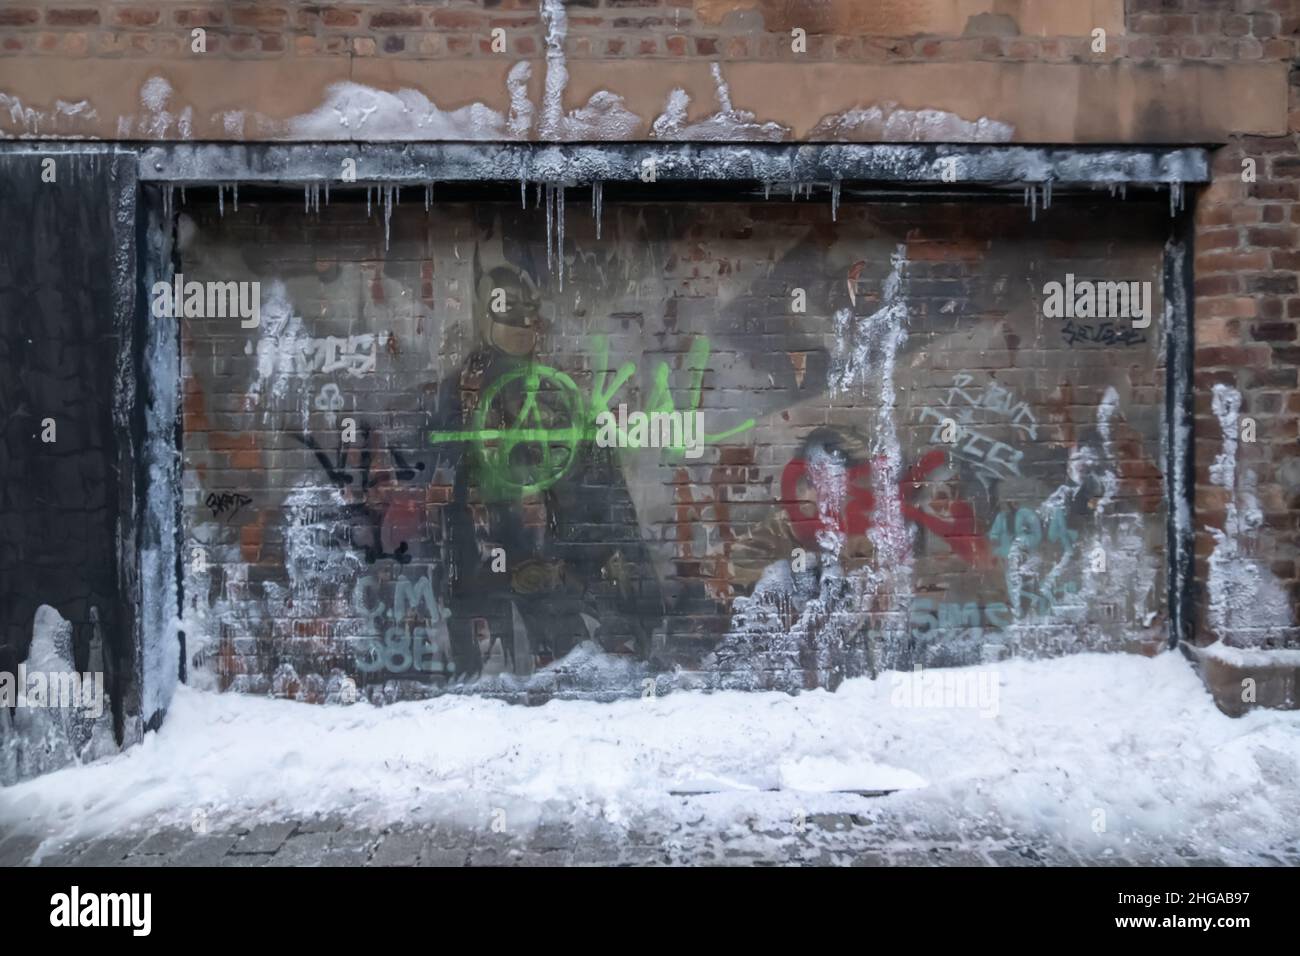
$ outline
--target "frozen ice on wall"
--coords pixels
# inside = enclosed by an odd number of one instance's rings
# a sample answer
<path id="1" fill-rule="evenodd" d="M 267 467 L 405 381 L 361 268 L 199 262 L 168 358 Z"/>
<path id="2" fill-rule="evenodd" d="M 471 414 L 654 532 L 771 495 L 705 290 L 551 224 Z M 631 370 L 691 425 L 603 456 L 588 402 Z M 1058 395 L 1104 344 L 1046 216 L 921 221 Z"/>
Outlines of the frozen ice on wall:
<path id="1" fill-rule="evenodd" d="M 307 139 L 466 140 L 493 140 L 507 138 L 506 117 L 481 103 L 475 103 L 450 111 L 441 109 L 424 94 L 414 89 L 404 88 L 392 93 L 349 81 L 334 83 L 328 88 L 324 102 L 311 112 L 290 119 L 286 127 L 291 134 Z"/>
<path id="2" fill-rule="evenodd" d="M 720 65 L 714 62 L 711 68 L 720 109 L 711 116 L 694 123 L 687 121 L 690 98 L 684 89 L 677 88 L 670 92 L 663 112 L 653 121 L 651 133 L 655 138 L 669 140 L 736 141 L 754 141 L 777 142 L 789 139 L 790 128 L 774 122 L 760 122 L 753 112 L 736 109 L 732 103 L 730 89 L 723 77 Z"/>
<path id="3" fill-rule="evenodd" d="M 56 700 L 55 684 L 75 672 L 72 625 L 52 606 L 41 604 L 34 615 L 31 645 L 20 673 L 0 675 L 0 682 L 5 682 L 0 704 L 16 704 L 20 693 L 27 698 L 23 706 L 0 706 L 0 785 L 5 785 L 116 751 L 108 698 L 104 686 L 102 655 L 98 661 L 98 683 L 90 672 L 78 676 L 91 678 L 89 689 L 79 681 L 80 695 L 73 701 Z M 32 692 L 34 688 L 17 686 L 20 680 L 34 681 L 37 677 L 42 688 L 39 699 Z M 94 704 L 97 695 L 102 709 L 98 714 L 82 703 Z M 65 706 L 49 706 L 57 702 Z"/>
<path id="4" fill-rule="evenodd" d="M 1014 133 L 1014 126 L 984 117 L 971 121 L 944 110 L 930 109 L 913 110 L 900 108 L 897 103 L 887 102 L 880 105 L 854 109 L 825 117 L 814 126 L 809 135 L 809 140 L 860 140 L 890 142 L 951 142 L 996 143 L 1010 141 Z"/>
<path id="5" fill-rule="evenodd" d="M 41 110 L 25 106 L 19 98 L 5 93 L 0 93 L 0 112 L 7 113 L 14 126 L 21 127 L 27 136 L 56 137 L 77 134 L 79 125 L 97 119 L 97 111 L 85 100 L 70 102 L 60 99 L 56 100 L 53 111 Z"/>
<path id="6" fill-rule="evenodd" d="M 1212 409 L 1219 422 L 1223 437 L 1222 448 L 1210 467 L 1210 479 L 1217 486 L 1227 491 L 1223 529 L 1208 528 L 1216 543 L 1209 560 L 1207 617 L 1212 634 L 1220 640 L 1253 643 L 1274 637 L 1279 630 L 1290 628 L 1293 624 L 1289 599 L 1270 569 L 1253 558 L 1247 548 L 1249 538 L 1263 526 L 1263 517 L 1256 494 L 1256 475 L 1249 467 L 1238 476 L 1241 395 L 1236 389 L 1217 382 L 1213 387 Z"/>
<path id="7" fill-rule="evenodd" d="M 848 537 L 842 524 L 847 494 L 847 464 L 841 451 L 814 444 L 805 452 L 820 519 L 816 540 L 818 554 L 807 556 L 808 571 L 799 572 L 788 559 L 772 563 L 764 571 L 751 596 L 736 598 L 728 633 L 713 656 L 724 687 L 760 687 L 756 669 L 776 674 L 773 685 L 786 690 L 806 686 L 805 673 L 813 671 L 816 684 L 833 687 L 863 666 L 877 668 L 869 625 L 874 612 L 883 611 L 879 640 L 884 662 L 896 662 L 905 649 L 913 584 L 912 543 L 898 491 L 903 459 L 894 417 L 896 401 L 895 362 L 906 341 L 909 308 L 905 290 L 906 248 L 899 244 L 891 257 L 891 270 L 883 282 L 881 307 L 869 315 L 855 316 L 850 308 L 838 310 L 828 383 L 831 396 L 853 388 L 872 389 L 876 413 L 871 439 L 873 507 L 868 535 L 874 552 L 871 563 L 846 572 L 840 559 Z"/>
<path id="8" fill-rule="evenodd" d="M 563 0 L 541 0 L 541 15 L 546 26 L 546 73 L 540 125 L 541 139 L 556 140 L 562 137 L 563 101 L 564 93 L 568 83 L 568 71 L 563 47 L 567 34 L 567 17 Z"/>

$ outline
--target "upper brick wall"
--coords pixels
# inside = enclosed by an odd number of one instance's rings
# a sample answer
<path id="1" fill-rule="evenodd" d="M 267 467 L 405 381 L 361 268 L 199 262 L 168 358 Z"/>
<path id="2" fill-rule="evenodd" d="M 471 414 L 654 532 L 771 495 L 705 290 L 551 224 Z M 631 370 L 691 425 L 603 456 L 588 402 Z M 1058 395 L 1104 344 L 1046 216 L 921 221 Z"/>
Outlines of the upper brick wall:
<path id="1" fill-rule="evenodd" d="M 946 0 L 923 3 L 864 3 L 854 0 L 537 0 L 428 3 L 12 3 L 0 11 L 0 131 L 10 135 L 153 139 L 639 139 L 684 137 L 694 123 L 693 138 L 1062 142 L 1222 142 L 1234 133 L 1281 135 L 1287 131 L 1287 73 L 1300 26 L 1295 0 Z M 204 29 L 204 52 L 193 51 L 194 29 Z M 1105 50 L 1094 50 L 1093 30 L 1105 30 Z"/>

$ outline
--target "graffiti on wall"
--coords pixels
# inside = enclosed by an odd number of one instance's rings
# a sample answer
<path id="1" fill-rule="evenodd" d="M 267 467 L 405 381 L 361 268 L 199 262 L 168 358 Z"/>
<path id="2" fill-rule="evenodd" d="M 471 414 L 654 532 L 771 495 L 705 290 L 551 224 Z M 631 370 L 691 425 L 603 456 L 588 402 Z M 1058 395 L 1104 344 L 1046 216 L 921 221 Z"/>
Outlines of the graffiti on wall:
<path id="1" fill-rule="evenodd" d="M 253 430 L 274 483 L 212 500 L 190 516 L 197 535 L 231 543 L 216 559 L 228 583 L 204 591 L 263 637 L 223 658 L 245 689 L 283 668 L 350 678 L 381 699 L 471 685 L 487 694 L 603 693 L 659 670 L 701 672 L 718 686 L 817 687 L 885 667 L 969 660 L 989 644 L 1024 653 L 1100 646 L 1159 607 L 1161 514 L 1131 509 L 1133 467 L 1159 454 L 1159 336 L 1128 345 L 1152 350 L 1148 381 L 1128 369 L 1063 363 L 1055 332 L 996 275 L 1037 252 L 1012 239 L 990 244 L 988 278 L 972 270 L 956 292 L 941 260 L 911 254 L 865 218 L 801 229 L 738 207 L 631 209 L 613 216 L 600 243 L 569 230 L 565 288 L 558 285 L 531 210 L 481 204 L 448 209 L 444 245 L 406 250 L 396 237 L 382 275 L 358 264 L 267 283 L 262 328 L 249 331 L 243 405 L 227 428 Z M 225 239 L 216 219 L 186 265 L 189 276 L 219 270 L 222 259 L 257 260 Z M 225 380 L 192 349 L 195 390 L 217 409 Z M 1127 581 L 1104 580 L 1089 567 L 1099 543 L 1130 571 Z M 756 216 L 721 237 L 687 241 L 696 221 Z M 1006 368 L 954 364 L 952 356 L 1016 349 Z M 307 322 L 294 302 L 311 298 L 326 318 Z M 294 644 L 274 636 L 292 628 L 323 637 Z M 238 511 L 243 526 L 203 528 Z M 1119 426 L 1137 442 L 1116 448 Z M 808 310 L 790 309 L 798 286 Z M 1142 268 L 1158 269 L 1157 243 Z M 226 465 L 209 449 L 206 468 Z"/>

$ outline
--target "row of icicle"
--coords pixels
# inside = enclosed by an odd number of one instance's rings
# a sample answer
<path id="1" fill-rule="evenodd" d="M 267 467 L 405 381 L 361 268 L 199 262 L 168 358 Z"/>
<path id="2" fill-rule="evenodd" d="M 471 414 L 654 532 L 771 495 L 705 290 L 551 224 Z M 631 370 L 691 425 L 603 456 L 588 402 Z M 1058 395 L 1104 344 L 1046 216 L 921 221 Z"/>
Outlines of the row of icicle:
<path id="1" fill-rule="evenodd" d="M 558 275 L 561 290 L 564 277 L 564 260 L 565 184 L 536 181 L 536 205 L 545 205 L 548 270 Z M 382 203 L 384 228 L 385 250 L 389 248 L 393 206 L 400 203 L 401 185 L 378 184 L 365 186 L 367 217 L 373 216 L 374 207 Z M 1052 202 L 1052 179 L 1024 185 L 1024 204 L 1031 210 L 1031 220 L 1036 221 L 1039 208 L 1050 209 Z M 322 192 L 325 206 L 330 204 L 330 181 L 304 184 L 304 212 L 320 215 Z M 596 239 L 601 239 L 603 211 L 603 183 L 595 180 L 592 184 L 591 207 L 596 227 Z M 216 186 L 219 216 L 224 216 L 226 190 L 230 189 L 234 211 L 238 211 L 238 183 Z M 1184 190 L 1182 182 L 1174 182 L 1169 185 L 1170 216 L 1184 208 Z M 816 184 L 812 182 L 790 182 L 790 199 L 811 198 Z M 837 222 L 842 183 L 837 179 L 830 182 L 831 216 Z M 173 211 L 173 185 L 163 186 L 163 213 L 169 220 Z M 1126 197 L 1127 183 L 1109 183 L 1110 196 Z M 432 203 L 434 184 L 424 185 L 424 206 L 427 213 Z M 527 208 L 527 177 L 520 177 L 521 207 Z M 773 183 L 764 182 L 764 198 L 770 199 Z M 180 186 L 181 204 L 185 204 L 185 186 Z"/>

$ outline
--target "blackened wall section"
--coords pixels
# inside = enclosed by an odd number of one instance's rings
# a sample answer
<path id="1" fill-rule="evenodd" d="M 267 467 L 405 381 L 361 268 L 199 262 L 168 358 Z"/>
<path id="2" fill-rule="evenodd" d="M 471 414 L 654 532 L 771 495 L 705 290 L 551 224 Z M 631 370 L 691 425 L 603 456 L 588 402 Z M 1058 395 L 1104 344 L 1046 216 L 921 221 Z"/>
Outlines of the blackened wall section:
<path id="1" fill-rule="evenodd" d="M 118 738 L 122 735 L 123 703 L 133 697 L 133 648 L 120 588 L 116 528 L 119 508 L 118 441 L 112 416 L 120 341 L 116 304 L 121 296 L 118 260 L 120 237 L 115 225 L 119 161 L 111 157 L 55 154 L 51 168 L 38 156 L 6 156 L 0 183 L 0 209 L 7 227 L 0 236 L 0 669 L 13 673 L 28 654 L 37 607 L 47 603 L 72 625 L 74 662 L 79 671 L 103 668 Z"/>

